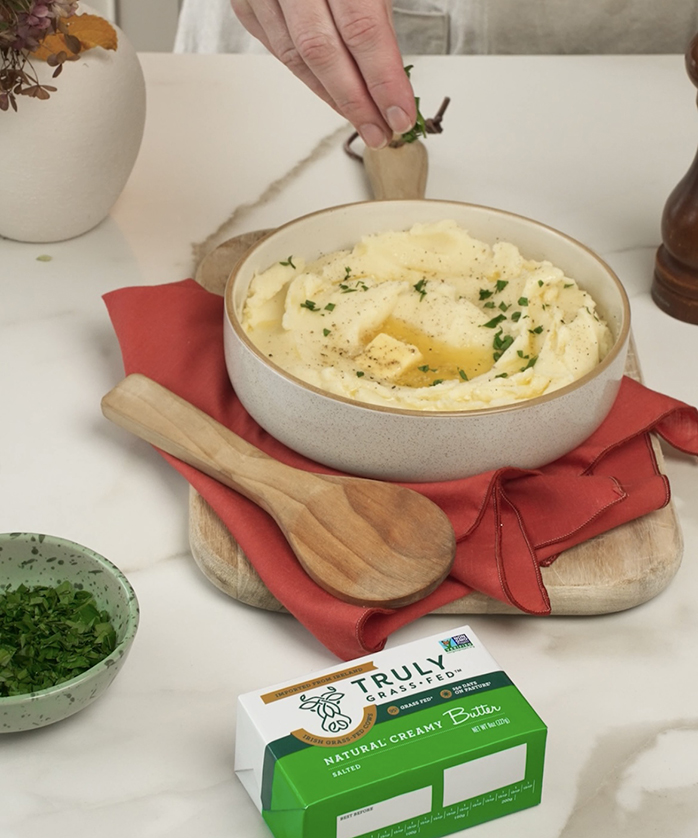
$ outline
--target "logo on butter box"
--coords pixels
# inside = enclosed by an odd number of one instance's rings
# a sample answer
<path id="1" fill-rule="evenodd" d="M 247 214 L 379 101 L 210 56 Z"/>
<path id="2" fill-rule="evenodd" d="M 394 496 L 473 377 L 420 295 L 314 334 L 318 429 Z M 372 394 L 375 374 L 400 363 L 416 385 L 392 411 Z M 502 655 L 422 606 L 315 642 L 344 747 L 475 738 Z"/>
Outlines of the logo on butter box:
<path id="1" fill-rule="evenodd" d="M 440 639 L 439 644 L 444 651 L 448 653 L 462 650 L 470 648 L 474 645 L 467 635 L 463 634 L 460 634 L 441 641 Z"/>
<path id="2" fill-rule="evenodd" d="M 341 701 L 344 697 L 343 693 L 337 691 L 335 687 L 329 686 L 324 694 L 317 696 L 311 696 L 301 695 L 300 709 L 309 711 L 316 714 L 321 720 L 321 730 L 334 734 L 339 733 L 348 729 L 352 721 L 350 717 L 342 713 L 340 707 Z"/>

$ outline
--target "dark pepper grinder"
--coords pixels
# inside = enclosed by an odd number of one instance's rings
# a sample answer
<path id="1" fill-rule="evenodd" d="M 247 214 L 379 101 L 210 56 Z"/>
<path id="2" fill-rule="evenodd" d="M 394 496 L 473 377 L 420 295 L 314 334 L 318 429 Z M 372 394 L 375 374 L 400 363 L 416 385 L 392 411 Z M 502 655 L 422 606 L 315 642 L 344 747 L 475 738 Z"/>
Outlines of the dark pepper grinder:
<path id="1" fill-rule="evenodd" d="M 669 196 L 662 215 L 661 230 L 663 244 L 659 248 L 656 255 L 652 297 L 658 307 L 676 319 L 691 323 L 698 324 L 698 152 L 691 167 Z M 686 70 L 693 83 L 698 87 L 698 33 L 691 42 L 686 53 Z"/>

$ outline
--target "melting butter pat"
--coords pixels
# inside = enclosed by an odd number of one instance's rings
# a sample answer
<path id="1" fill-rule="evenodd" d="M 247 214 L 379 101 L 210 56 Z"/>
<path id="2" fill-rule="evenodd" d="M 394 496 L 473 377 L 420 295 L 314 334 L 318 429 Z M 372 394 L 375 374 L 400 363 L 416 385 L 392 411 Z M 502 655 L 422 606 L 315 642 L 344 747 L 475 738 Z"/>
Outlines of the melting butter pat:
<path id="1" fill-rule="evenodd" d="M 368 343 L 365 349 L 355 360 L 357 367 L 362 370 L 389 380 L 395 380 L 408 370 L 424 359 L 416 346 L 403 342 L 384 333 L 380 333 Z"/>

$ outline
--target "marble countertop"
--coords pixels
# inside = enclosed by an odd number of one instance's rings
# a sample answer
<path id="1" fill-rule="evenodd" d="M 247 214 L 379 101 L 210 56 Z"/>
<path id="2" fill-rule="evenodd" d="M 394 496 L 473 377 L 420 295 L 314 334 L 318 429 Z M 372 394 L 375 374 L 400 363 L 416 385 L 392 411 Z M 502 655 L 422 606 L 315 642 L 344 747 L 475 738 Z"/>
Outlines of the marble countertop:
<path id="1" fill-rule="evenodd" d="M 270 834 L 233 772 L 236 695 L 337 662 L 293 617 L 251 609 L 222 594 L 203 577 L 190 556 L 187 526 L 187 485 L 153 450 L 103 420 L 99 399 L 122 375 L 121 359 L 101 295 L 121 286 L 170 282 L 191 276 L 199 260 L 219 242 L 235 234 L 273 226 L 317 208 L 371 197 L 362 167 L 341 149 L 350 128 L 272 59 L 261 56 L 141 55 L 149 95 L 146 131 L 137 166 L 109 218 L 89 233 L 70 241 L 41 245 L 0 240 L 0 531 L 31 531 L 63 536 L 102 553 L 127 573 L 141 602 L 141 627 L 127 663 L 106 695 L 75 717 L 39 730 L 0 737 L 0 837 L 5 838 L 74 838 L 80 836 L 159 838 L 262 838 Z M 498 206 L 549 224 L 586 243 L 611 264 L 628 290 L 639 359 L 646 385 L 696 405 L 698 327 L 673 320 L 655 307 L 649 294 L 663 204 L 693 159 L 698 135 L 695 92 L 685 73 L 682 56 L 480 57 L 417 58 L 412 77 L 428 116 L 450 95 L 443 134 L 429 138 L 430 170 L 426 196 Z M 627 612 L 599 617 L 538 619 L 525 616 L 429 616 L 391 635 L 389 646 L 469 623 L 550 727 L 542 805 L 475 828 L 472 836 L 534 838 L 693 838 L 698 831 L 698 600 L 698 462 L 667 448 L 666 467 L 685 541 L 684 562 L 672 584 L 654 600 Z"/>

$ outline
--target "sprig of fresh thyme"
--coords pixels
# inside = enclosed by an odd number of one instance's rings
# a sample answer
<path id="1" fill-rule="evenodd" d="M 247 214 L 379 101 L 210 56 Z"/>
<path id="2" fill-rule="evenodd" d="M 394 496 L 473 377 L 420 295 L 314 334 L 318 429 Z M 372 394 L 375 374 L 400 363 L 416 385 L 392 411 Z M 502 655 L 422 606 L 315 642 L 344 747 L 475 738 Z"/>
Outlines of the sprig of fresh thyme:
<path id="1" fill-rule="evenodd" d="M 417 117 L 415 124 L 410 130 L 401 135 L 402 142 L 411 143 L 415 141 L 421 136 L 426 137 L 427 133 L 426 121 L 420 110 L 420 98 L 415 95 L 415 102 Z M 403 67 L 409 79 L 414 65 L 407 65 Z"/>

